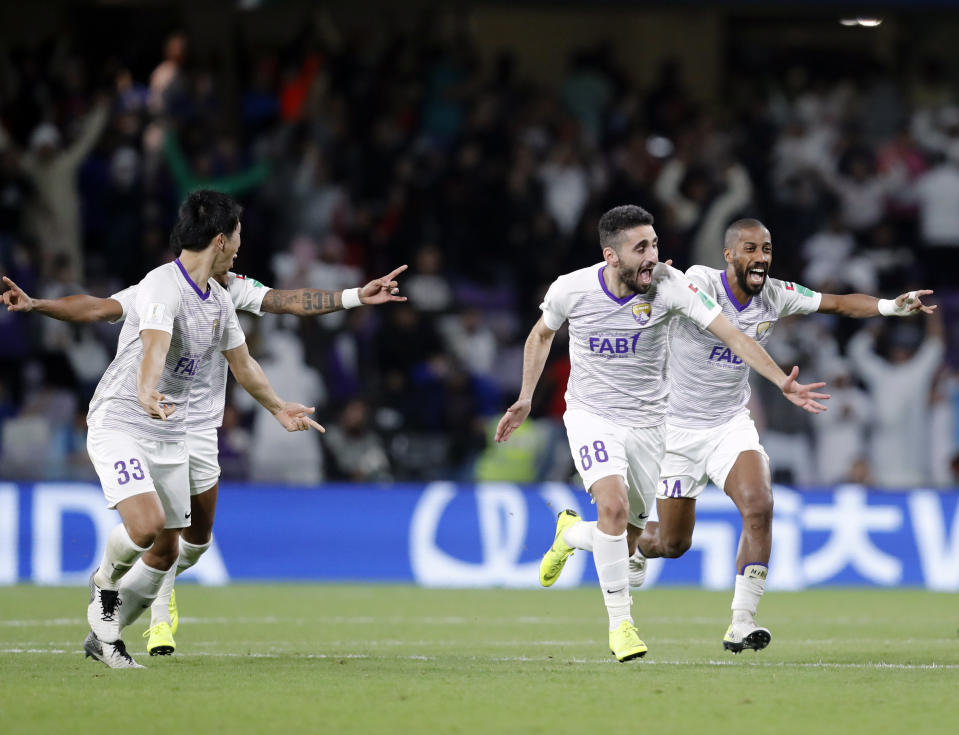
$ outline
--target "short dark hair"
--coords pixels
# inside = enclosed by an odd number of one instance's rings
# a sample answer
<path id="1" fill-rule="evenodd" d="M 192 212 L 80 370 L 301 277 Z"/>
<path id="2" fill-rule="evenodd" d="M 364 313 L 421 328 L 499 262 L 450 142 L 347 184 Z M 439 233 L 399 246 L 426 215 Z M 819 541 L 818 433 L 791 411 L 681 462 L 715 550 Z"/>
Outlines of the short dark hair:
<path id="1" fill-rule="evenodd" d="M 601 248 L 610 247 L 617 251 L 621 244 L 619 240 L 619 235 L 626 230 L 639 226 L 654 224 L 654 218 L 647 210 L 635 205 L 622 205 L 608 210 L 600 219 L 598 228 Z"/>
<path id="2" fill-rule="evenodd" d="M 177 220 L 170 235 L 170 246 L 176 252 L 183 250 L 200 251 L 206 248 L 214 237 L 220 234 L 230 237 L 237 228 L 243 208 L 233 199 L 227 195 L 213 190 L 198 190 L 191 193 L 180 207 Z"/>
<path id="3" fill-rule="evenodd" d="M 754 218 L 743 218 L 735 221 L 727 227 L 724 237 L 723 248 L 732 248 L 738 238 L 743 230 L 757 228 L 768 229 L 762 222 Z"/>

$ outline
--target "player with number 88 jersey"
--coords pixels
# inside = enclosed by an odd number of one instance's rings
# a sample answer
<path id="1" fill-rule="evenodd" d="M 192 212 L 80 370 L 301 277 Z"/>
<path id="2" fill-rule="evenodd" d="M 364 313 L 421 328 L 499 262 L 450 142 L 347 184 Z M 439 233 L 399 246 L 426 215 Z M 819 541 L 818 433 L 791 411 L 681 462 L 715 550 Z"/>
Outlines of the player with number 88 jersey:
<path id="1" fill-rule="evenodd" d="M 643 656 L 647 650 L 632 619 L 628 583 L 629 556 L 634 550 L 655 496 L 665 444 L 665 423 L 668 393 L 667 370 L 669 322 L 680 317 L 714 333 L 762 375 L 779 385 L 788 399 L 813 413 L 821 409 L 812 387 L 795 384 L 795 372 L 787 377 L 756 342 L 738 331 L 721 315 L 719 306 L 676 269 L 658 262 L 658 241 L 650 214 L 638 206 L 621 206 L 604 213 L 598 226 L 604 262 L 559 277 L 550 287 L 541 306 L 543 314 L 528 337 L 524 352 L 523 379 L 519 399 L 509 408 L 497 426 L 496 441 L 505 441 L 529 414 L 532 397 L 556 331 L 568 320 L 571 369 L 566 395 L 567 410 L 564 417 L 573 460 L 597 509 L 598 521 L 586 523 L 568 509 L 559 514 L 555 538 L 541 565 L 541 584 L 552 586 L 575 547 L 592 551 L 609 618 L 609 648 L 620 662 Z"/>

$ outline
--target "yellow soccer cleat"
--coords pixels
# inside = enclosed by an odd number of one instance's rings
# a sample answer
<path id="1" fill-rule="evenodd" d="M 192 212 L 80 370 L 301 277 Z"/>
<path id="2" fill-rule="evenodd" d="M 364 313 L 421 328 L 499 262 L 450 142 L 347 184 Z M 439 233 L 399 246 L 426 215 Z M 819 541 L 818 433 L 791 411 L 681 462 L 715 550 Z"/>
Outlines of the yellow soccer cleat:
<path id="1" fill-rule="evenodd" d="M 171 622 L 171 634 L 175 635 L 177 632 L 179 619 L 175 593 L 175 589 L 173 589 L 170 594 L 169 605 L 169 614 Z"/>
<path id="2" fill-rule="evenodd" d="M 173 654 L 176 646 L 170 625 L 165 622 L 160 622 L 148 629 L 143 635 L 144 638 L 148 638 L 147 651 L 152 656 Z"/>
<path id="3" fill-rule="evenodd" d="M 542 586 L 547 587 L 553 585 L 558 578 L 568 558 L 574 552 L 574 547 L 567 545 L 563 539 L 563 533 L 568 528 L 582 520 L 574 510 L 566 509 L 558 514 L 555 537 L 552 545 L 542 558 L 540 569 L 540 581 Z"/>
<path id="4" fill-rule="evenodd" d="M 639 637 L 638 630 L 634 624 L 627 620 L 621 623 L 619 627 L 609 633 L 609 643 L 610 649 L 619 662 L 623 662 L 644 656 L 648 650 L 647 646 Z"/>

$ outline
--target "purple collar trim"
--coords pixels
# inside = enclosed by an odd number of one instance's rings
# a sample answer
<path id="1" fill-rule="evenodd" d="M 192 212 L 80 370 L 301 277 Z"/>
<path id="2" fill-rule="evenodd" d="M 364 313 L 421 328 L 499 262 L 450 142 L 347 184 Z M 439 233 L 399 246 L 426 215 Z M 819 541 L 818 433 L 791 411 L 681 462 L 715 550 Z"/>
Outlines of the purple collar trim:
<path id="1" fill-rule="evenodd" d="M 174 261 L 179 268 L 183 276 L 192 287 L 201 300 L 205 300 L 210 296 L 211 290 L 208 285 L 206 292 L 204 293 L 190 277 L 186 270 L 178 258 Z"/>
<path id="2" fill-rule="evenodd" d="M 610 292 L 605 282 L 603 274 L 606 269 L 607 265 L 603 265 L 598 272 L 598 278 L 602 289 L 609 298 L 619 305 L 623 305 L 630 301 L 636 294 L 630 294 L 621 298 L 617 297 Z"/>
<path id="3" fill-rule="evenodd" d="M 725 290 L 726 294 L 731 302 L 739 312 L 740 312 L 747 308 L 751 302 L 752 297 L 750 296 L 745 303 L 741 304 L 736 298 L 730 288 L 725 271 L 721 272 L 721 280 Z"/>

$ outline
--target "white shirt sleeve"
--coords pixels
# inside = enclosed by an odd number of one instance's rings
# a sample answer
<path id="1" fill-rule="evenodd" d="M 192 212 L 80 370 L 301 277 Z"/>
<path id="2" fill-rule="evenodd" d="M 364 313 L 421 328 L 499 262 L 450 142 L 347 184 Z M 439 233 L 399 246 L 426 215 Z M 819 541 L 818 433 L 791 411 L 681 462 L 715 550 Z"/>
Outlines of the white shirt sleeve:
<path id="1" fill-rule="evenodd" d="M 555 331 L 559 330 L 568 317 L 569 309 L 570 294 L 566 278 L 562 276 L 551 284 L 540 306 L 546 326 Z"/>
<path id="2" fill-rule="evenodd" d="M 661 273 L 658 288 L 663 289 L 669 309 L 688 318 L 702 329 L 706 329 L 722 309 L 708 293 L 697 286 L 681 272 L 676 269 L 661 263 L 655 267 Z M 654 271 L 654 276 L 660 275 Z"/>
<path id="3" fill-rule="evenodd" d="M 770 294 L 775 300 L 781 317 L 797 314 L 810 314 L 818 311 L 822 298 L 821 294 L 797 283 L 784 281 L 769 277 L 767 286 Z"/>
<path id="4" fill-rule="evenodd" d="M 124 321 L 131 310 L 135 308 L 136 298 L 138 286 L 130 286 L 116 293 L 112 294 L 109 298 L 119 303 L 122 310 L 121 316 L 116 319 L 110 321 L 109 323 L 118 323 Z"/>
<path id="5" fill-rule="evenodd" d="M 714 281 L 710 278 L 710 273 L 713 269 L 700 265 L 694 265 L 687 269 L 685 273 L 686 277 L 698 288 L 706 293 L 715 301 L 717 300 L 717 295 L 715 291 Z"/>
<path id="6" fill-rule="evenodd" d="M 227 289 L 237 311 L 244 311 L 259 316 L 263 316 L 262 303 L 267 292 L 271 289 L 255 279 L 240 275 L 227 273 L 228 285 Z"/>
<path id="7" fill-rule="evenodd" d="M 225 351 L 233 349 L 241 345 L 245 342 L 245 335 L 239 322 L 235 309 L 231 302 L 227 323 L 221 338 L 220 347 L 220 351 Z"/>
<path id="8" fill-rule="evenodd" d="M 151 272 L 138 284 L 135 305 L 140 322 L 139 326 L 140 330 L 153 329 L 166 332 L 172 335 L 174 320 L 179 310 L 181 293 L 174 272 L 168 269 L 158 269 Z"/>

